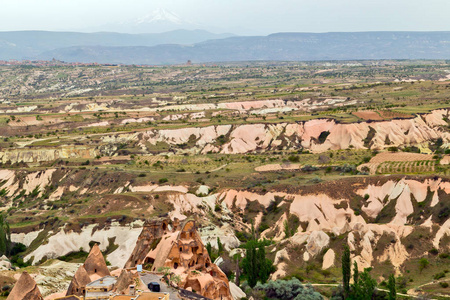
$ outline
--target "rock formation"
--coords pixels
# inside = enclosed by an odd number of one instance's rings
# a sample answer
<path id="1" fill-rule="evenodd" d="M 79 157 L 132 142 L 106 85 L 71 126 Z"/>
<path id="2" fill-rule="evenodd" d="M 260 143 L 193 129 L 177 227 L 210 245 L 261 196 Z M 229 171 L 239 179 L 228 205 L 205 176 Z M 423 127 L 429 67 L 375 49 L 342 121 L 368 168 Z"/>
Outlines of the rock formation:
<path id="1" fill-rule="evenodd" d="M 43 300 L 43 298 L 36 283 L 32 277 L 25 271 L 22 274 L 9 295 L 7 300 Z"/>
<path id="2" fill-rule="evenodd" d="M 91 281 L 95 280 L 102 277 L 110 275 L 109 271 L 102 253 L 97 243 L 92 248 L 83 266 L 91 279 Z"/>
<path id="3" fill-rule="evenodd" d="M 134 274 L 131 272 L 123 269 L 118 278 L 113 290 L 116 294 L 123 295 L 129 295 L 130 293 L 130 285 L 134 285 L 135 280 L 134 279 L 138 277 L 137 274 L 138 273 Z"/>
<path id="4" fill-rule="evenodd" d="M 231 300 L 232 298 L 227 277 L 216 265 L 212 263 L 207 251 L 200 238 L 194 221 L 187 221 L 182 225 L 180 230 L 174 231 L 168 231 L 157 240 L 157 245 L 146 254 L 142 264 L 151 266 L 151 270 L 156 272 L 165 267 L 169 268 L 174 275 L 180 276 L 181 280 L 178 285 L 185 289 L 191 289 L 204 296 L 213 299 L 218 299 Z M 143 230 L 142 238 L 139 239 L 136 248 L 141 250 L 144 243 L 142 239 L 149 235 L 149 230 Z M 136 250 L 132 253 L 136 257 Z M 140 253 L 139 259 L 143 256 Z M 152 243 L 153 240 L 146 243 Z"/>
<path id="5" fill-rule="evenodd" d="M 91 280 L 83 265 L 81 265 L 76 272 L 69 286 L 67 291 L 66 296 L 73 295 L 78 295 L 76 296 L 84 295 L 86 285 L 91 282 Z"/>
<path id="6" fill-rule="evenodd" d="M 96 243 L 92 248 L 84 264 L 79 267 L 72 280 L 67 291 L 66 295 L 78 295 L 76 296 L 84 295 L 86 285 L 93 281 L 106 276 L 111 275 L 109 271 L 101 251 Z"/>
<path id="7" fill-rule="evenodd" d="M 153 220 L 145 223 L 141 233 L 136 243 L 136 245 L 130 257 L 123 268 L 131 268 L 137 266 L 135 265 L 143 264 L 146 256 L 148 254 L 152 247 L 156 246 L 157 239 L 158 240 L 168 231 L 169 221 L 166 219 L 162 220 Z"/>
<path id="8" fill-rule="evenodd" d="M 394 146 L 409 145 L 418 145 L 441 137 L 445 143 L 450 141 L 450 134 L 441 128 L 449 125 L 445 120 L 449 115 L 449 109 L 441 109 L 410 119 L 404 119 L 385 121 L 353 123 L 349 124 L 341 124 L 331 119 L 317 119 L 296 123 L 260 124 L 228 125 L 176 129 L 150 130 L 142 133 L 122 134 L 101 137 L 104 143 L 136 142 L 146 151 L 146 143 L 153 145 L 160 143 L 167 143 L 176 149 L 177 145 L 195 142 L 194 146 L 187 151 L 205 154 L 209 152 L 231 154 L 245 153 L 282 147 L 286 149 L 292 149 L 305 148 L 317 153 L 326 151 L 352 148 L 359 149 L 382 149 Z M 225 143 L 218 143 L 218 137 L 228 137 Z M 183 149 L 178 149 L 181 154 Z"/>

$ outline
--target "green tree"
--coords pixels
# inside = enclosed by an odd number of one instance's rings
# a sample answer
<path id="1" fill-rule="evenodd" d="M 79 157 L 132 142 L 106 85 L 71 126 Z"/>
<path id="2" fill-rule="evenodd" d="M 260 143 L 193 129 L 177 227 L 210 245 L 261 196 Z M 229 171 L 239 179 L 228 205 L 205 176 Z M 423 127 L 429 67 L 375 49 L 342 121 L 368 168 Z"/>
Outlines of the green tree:
<path id="1" fill-rule="evenodd" d="M 389 277 L 387 286 L 389 291 L 388 300 L 396 300 L 396 283 L 395 278 L 393 274 L 392 273 Z"/>
<path id="2" fill-rule="evenodd" d="M 218 252 L 218 256 L 219 256 L 223 253 L 224 247 L 219 237 L 217 237 Z"/>
<path id="3" fill-rule="evenodd" d="M 354 270 L 353 273 L 354 271 L 353 275 L 354 283 L 356 285 L 358 282 L 359 276 L 358 265 L 356 261 L 354 261 Z"/>
<path id="4" fill-rule="evenodd" d="M 212 259 L 212 253 L 213 255 L 212 250 L 212 246 L 210 242 L 209 241 L 206 245 L 206 249 L 210 258 Z"/>
<path id="5" fill-rule="evenodd" d="M 243 270 L 248 282 L 249 286 L 253 288 L 258 282 L 264 283 L 268 280 L 271 273 L 275 271 L 272 260 L 266 258 L 265 249 L 264 244 L 260 244 L 257 240 L 252 240 L 247 243 L 246 248 L 246 255 L 242 262 L 243 266 Z"/>
<path id="6" fill-rule="evenodd" d="M 350 283 L 351 270 L 350 253 L 349 246 L 345 245 L 343 254 L 342 259 L 342 270 L 343 280 L 344 296 L 346 299 L 349 295 L 350 289 L 349 281 Z"/>
<path id="7" fill-rule="evenodd" d="M 8 223 L 6 219 L 7 218 L 2 215 L 4 214 L 0 214 L 0 256 L 4 255 L 9 256 L 11 248 L 11 237 L 10 228 Z"/>
<path id="8" fill-rule="evenodd" d="M 253 240 L 248 243 L 248 246 L 246 250 L 246 255 L 243 260 L 243 270 L 247 278 L 247 279 L 249 286 L 253 288 L 256 284 L 258 280 L 258 271 L 256 250 L 255 241 Z"/>
<path id="9" fill-rule="evenodd" d="M 359 275 L 359 278 L 358 282 L 354 287 L 350 296 L 350 299 L 361 300 L 371 300 L 374 294 L 375 290 L 377 284 L 375 279 L 373 279 L 370 275 L 370 269 L 366 269 Z"/>
<path id="10" fill-rule="evenodd" d="M 420 273 L 421 273 L 423 269 L 427 268 L 428 264 L 429 266 L 429 261 L 425 258 L 421 258 L 419 261 L 419 265 Z"/>

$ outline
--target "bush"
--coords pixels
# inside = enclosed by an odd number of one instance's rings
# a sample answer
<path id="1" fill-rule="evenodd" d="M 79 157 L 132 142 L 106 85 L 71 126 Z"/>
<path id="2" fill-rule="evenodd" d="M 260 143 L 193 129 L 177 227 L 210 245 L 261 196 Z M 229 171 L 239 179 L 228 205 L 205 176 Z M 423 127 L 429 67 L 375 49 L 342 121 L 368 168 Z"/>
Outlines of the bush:
<path id="1" fill-rule="evenodd" d="M 449 284 L 446 282 L 441 282 L 439 283 L 442 288 L 448 288 Z"/>
<path id="2" fill-rule="evenodd" d="M 290 162 L 299 162 L 300 159 L 299 156 L 297 156 L 291 155 L 293 156 L 289 156 L 288 159 Z"/>
<path id="3" fill-rule="evenodd" d="M 445 259 L 450 257 L 450 255 L 447 253 L 441 253 L 440 255 L 439 253 L 439 258 Z"/>
<path id="4" fill-rule="evenodd" d="M 20 243 L 15 243 L 13 247 L 10 252 L 10 255 L 13 256 L 25 251 L 26 251 L 27 247 L 24 244 Z"/>
<path id="5" fill-rule="evenodd" d="M 445 272 L 442 272 L 435 274 L 433 278 L 436 280 L 438 280 L 445 277 L 446 276 Z"/>
<path id="6" fill-rule="evenodd" d="M 266 293 L 266 297 L 271 299 L 302 300 L 321 300 L 324 298 L 319 293 L 315 291 L 311 285 L 304 285 L 296 278 L 288 280 L 282 280 L 270 281 L 263 285 L 259 283 L 255 286 L 255 289 L 264 291 Z"/>
<path id="7" fill-rule="evenodd" d="M 168 179 L 166 178 L 160 178 L 159 181 L 160 184 L 165 183 L 169 182 L 168 181 Z"/>
<path id="8" fill-rule="evenodd" d="M 435 255 L 437 255 L 439 253 L 437 249 L 435 248 L 431 248 L 433 249 L 429 250 L 429 253 Z"/>
<path id="9" fill-rule="evenodd" d="M 317 171 L 318 169 L 317 167 L 309 165 L 305 165 L 301 170 L 305 172 L 310 172 Z"/>

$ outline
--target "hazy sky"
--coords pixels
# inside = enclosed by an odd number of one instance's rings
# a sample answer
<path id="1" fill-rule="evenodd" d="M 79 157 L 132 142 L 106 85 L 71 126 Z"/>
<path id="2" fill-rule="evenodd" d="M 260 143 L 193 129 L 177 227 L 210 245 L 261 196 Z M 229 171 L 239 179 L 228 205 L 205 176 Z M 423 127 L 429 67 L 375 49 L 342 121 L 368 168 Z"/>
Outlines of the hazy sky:
<path id="1" fill-rule="evenodd" d="M 142 17 L 158 8 L 164 8 L 174 12 L 184 19 L 198 23 L 217 30 L 230 31 L 239 34 L 262 34 L 285 31 L 308 32 L 353 31 L 415 30 L 422 31 L 450 31 L 450 0 L 256 0 L 0 0 L 0 30 L 89 30 L 108 23 L 116 23 Z"/>

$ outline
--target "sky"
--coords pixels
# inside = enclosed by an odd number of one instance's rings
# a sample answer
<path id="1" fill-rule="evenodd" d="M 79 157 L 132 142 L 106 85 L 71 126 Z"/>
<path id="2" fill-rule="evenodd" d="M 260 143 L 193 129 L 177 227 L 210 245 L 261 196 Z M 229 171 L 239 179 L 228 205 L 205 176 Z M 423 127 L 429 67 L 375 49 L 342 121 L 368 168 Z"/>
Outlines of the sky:
<path id="1" fill-rule="evenodd" d="M 209 29 L 215 32 L 231 32 L 242 35 L 255 34 L 267 34 L 280 32 L 392 31 L 450 31 L 450 24 L 449 20 L 450 0 L 297 0 L 125 0 L 0 0 L 0 31 L 24 30 L 81 31 L 97 31 L 101 28 L 108 28 L 108 24 L 119 24 L 126 21 L 131 22 L 148 14 L 158 8 L 162 8 L 172 11 L 183 19 L 200 25 L 202 29 Z"/>

